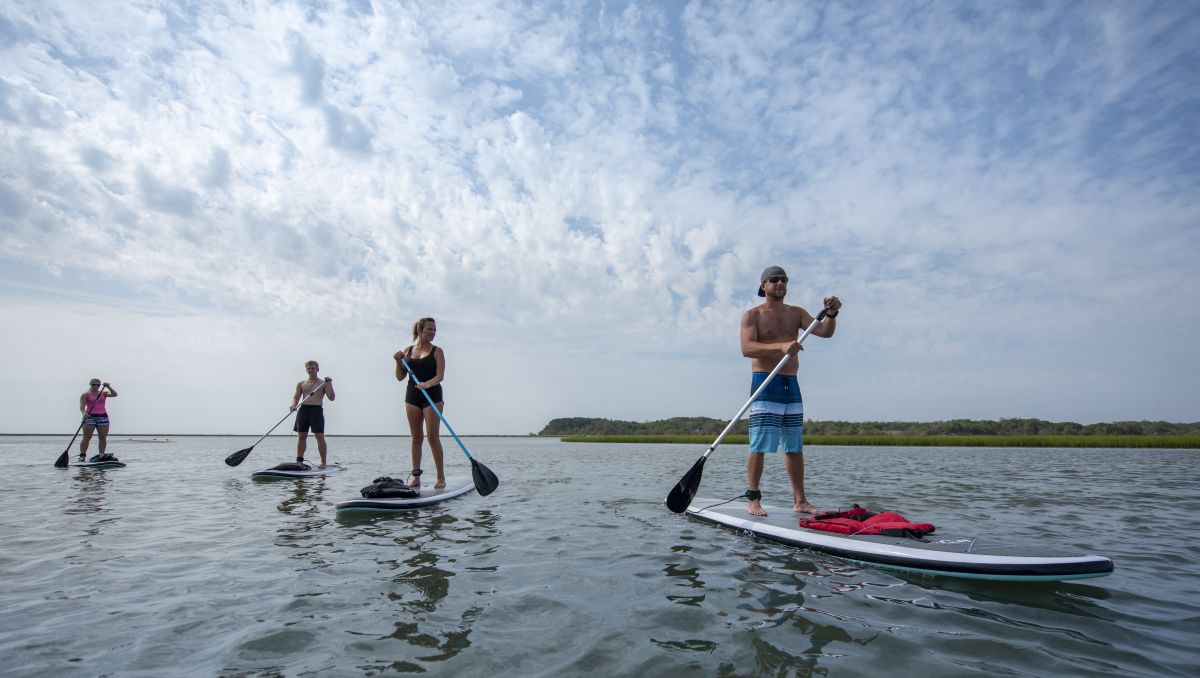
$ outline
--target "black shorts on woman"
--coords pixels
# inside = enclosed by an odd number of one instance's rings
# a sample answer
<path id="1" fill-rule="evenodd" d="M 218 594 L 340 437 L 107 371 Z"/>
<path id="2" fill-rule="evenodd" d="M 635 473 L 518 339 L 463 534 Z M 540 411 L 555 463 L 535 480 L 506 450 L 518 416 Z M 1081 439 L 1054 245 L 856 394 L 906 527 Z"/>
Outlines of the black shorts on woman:
<path id="1" fill-rule="evenodd" d="M 412 346 L 407 349 L 406 361 L 410 367 L 412 376 L 419 382 L 424 383 L 436 377 L 437 373 L 436 346 L 432 346 L 429 354 L 422 358 L 411 358 Z M 405 402 L 422 409 L 430 406 L 430 401 L 437 403 L 443 402 L 442 388 L 440 384 L 429 387 L 424 392 L 429 396 L 428 400 L 422 392 L 410 378 L 406 386 Z"/>

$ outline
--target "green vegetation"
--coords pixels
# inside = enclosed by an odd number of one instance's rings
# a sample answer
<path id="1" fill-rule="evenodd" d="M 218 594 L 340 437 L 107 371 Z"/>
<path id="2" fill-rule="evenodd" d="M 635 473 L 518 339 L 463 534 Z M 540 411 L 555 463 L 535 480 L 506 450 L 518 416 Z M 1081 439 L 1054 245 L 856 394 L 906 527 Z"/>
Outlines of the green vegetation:
<path id="1" fill-rule="evenodd" d="M 873 422 L 807 421 L 805 425 L 805 443 L 811 445 L 852 445 L 998 447 L 1103 447 L 1200 448 L 1200 423 L 1176 423 L 1156 421 L 1130 421 L 1083 425 L 1073 422 L 1052 422 L 1035 419 L 1002 419 L 998 420 L 955 420 L 931 422 Z M 617 442 L 710 444 L 728 422 L 702 417 L 676 418 L 645 422 L 576 417 L 553 419 L 538 435 L 560 437 L 567 442 Z M 738 421 L 724 443 L 747 444 L 748 422 Z"/>
<path id="2" fill-rule="evenodd" d="M 728 423 L 704 417 L 679 417 L 663 420 L 647 422 L 639 422 L 593 418 L 574 417 L 553 419 L 537 434 L 545 436 L 612 435 L 682 435 L 717 436 Z M 747 422 L 740 420 L 731 433 L 744 435 L 748 434 Z"/>
<path id="3" fill-rule="evenodd" d="M 1200 436 L 1184 435 L 1088 435 L 1066 436 L 1019 435 L 924 436 L 849 436 L 805 435 L 804 445 L 877 446 L 1009 447 L 1096 448 L 1200 448 Z M 563 442 L 650 443 L 677 443 L 709 445 L 716 436 L 676 435 L 596 435 L 592 436 L 562 436 Z M 731 434 L 722 443 L 748 445 L 748 436 Z"/>

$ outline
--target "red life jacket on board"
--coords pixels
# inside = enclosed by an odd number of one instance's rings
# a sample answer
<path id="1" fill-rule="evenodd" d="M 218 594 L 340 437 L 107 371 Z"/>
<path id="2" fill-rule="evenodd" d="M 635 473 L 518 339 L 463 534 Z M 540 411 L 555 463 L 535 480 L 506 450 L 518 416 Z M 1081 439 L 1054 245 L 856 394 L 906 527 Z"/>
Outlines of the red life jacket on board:
<path id="1" fill-rule="evenodd" d="M 805 528 L 849 535 L 877 535 L 920 538 L 935 531 L 935 526 L 930 523 L 911 522 L 899 514 L 892 512 L 872 513 L 856 504 L 848 511 L 824 513 L 810 518 L 799 518 L 799 526 Z"/>

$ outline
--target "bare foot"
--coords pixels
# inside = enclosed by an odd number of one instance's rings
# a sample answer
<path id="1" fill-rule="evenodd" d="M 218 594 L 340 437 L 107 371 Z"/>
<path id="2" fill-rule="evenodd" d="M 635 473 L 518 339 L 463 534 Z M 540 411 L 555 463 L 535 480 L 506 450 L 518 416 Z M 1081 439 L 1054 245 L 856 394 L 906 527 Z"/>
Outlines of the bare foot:
<path id="1" fill-rule="evenodd" d="M 441 489 L 446 487 L 446 483 L 444 478 L 439 478 L 433 487 L 436 489 Z"/>
<path id="2" fill-rule="evenodd" d="M 419 477 L 410 475 L 407 484 L 411 487 L 415 488 L 419 488 L 421 484 Z"/>
<path id="3" fill-rule="evenodd" d="M 806 501 L 802 501 L 793 504 L 793 512 L 811 514 L 816 514 L 820 512 L 814 505 Z"/>
<path id="4" fill-rule="evenodd" d="M 761 504 L 761 501 L 756 499 L 748 501 L 747 510 L 751 515 L 760 516 L 766 516 L 767 513 Z"/>
<path id="5" fill-rule="evenodd" d="M 321 464 L 319 464 L 317 468 L 319 469 L 323 469 L 327 468 L 327 464 L 323 463 Z"/>

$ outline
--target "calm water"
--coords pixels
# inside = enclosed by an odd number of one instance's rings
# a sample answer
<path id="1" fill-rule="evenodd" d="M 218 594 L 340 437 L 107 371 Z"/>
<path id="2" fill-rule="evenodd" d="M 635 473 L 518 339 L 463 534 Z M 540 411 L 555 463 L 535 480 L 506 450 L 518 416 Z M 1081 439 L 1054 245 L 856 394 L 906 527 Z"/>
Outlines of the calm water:
<path id="1" fill-rule="evenodd" d="M 433 509 L 396 517 L 338 520 L 333 507 L 378 475 L 404 475 L 407 438 L 333 438 L 333 456 L 350 470 L 321 480 L 252 482 L 249 472 L 289 459 L 290 438 L 272 438 L 258 445 L 242 467 L 228 468 L 221 460 L 254 438 L 175 438 L 165 445 L 114 440 L 111 447 L 130 467 L 116 470 L 53 469 L 66 438 L 0 438 L 0 454 L 9 468 L 1 495 L 0 672 L 9 675 L 275 676 L 411 674 L 468 676 L 659 675 L 895 675 L 952 676 L 969 675 L 1193 675 L 1200 661 L 1200 544 L 1191 517 L 1200 513 L 1196 451 L 876 448 L 809 448 L 810 498 L 828 509 L 855 501 L 936 523 L 942 531 L 1003 534 L 1016 542 L 1047 541 L 1113 557 L 1114 575 L 1075 583 L 1017 584 L 900 576 L 765 542 L 672 514 L 660 502 L 703 450 L 703 446 L 566 444 L 546 439 L 468 438 L 467 445 L 502 481 L 489 498 L 471 494 Z M 724 446 L 707 461 L 701 495 L 732 496 L 742 492 L 744 447 Z M 786 499 L 782 459 L 771 457 L 764 490 L 769 501 Z M 466 457 L 448 440 L 448 467 L 466 472 Z"/>

